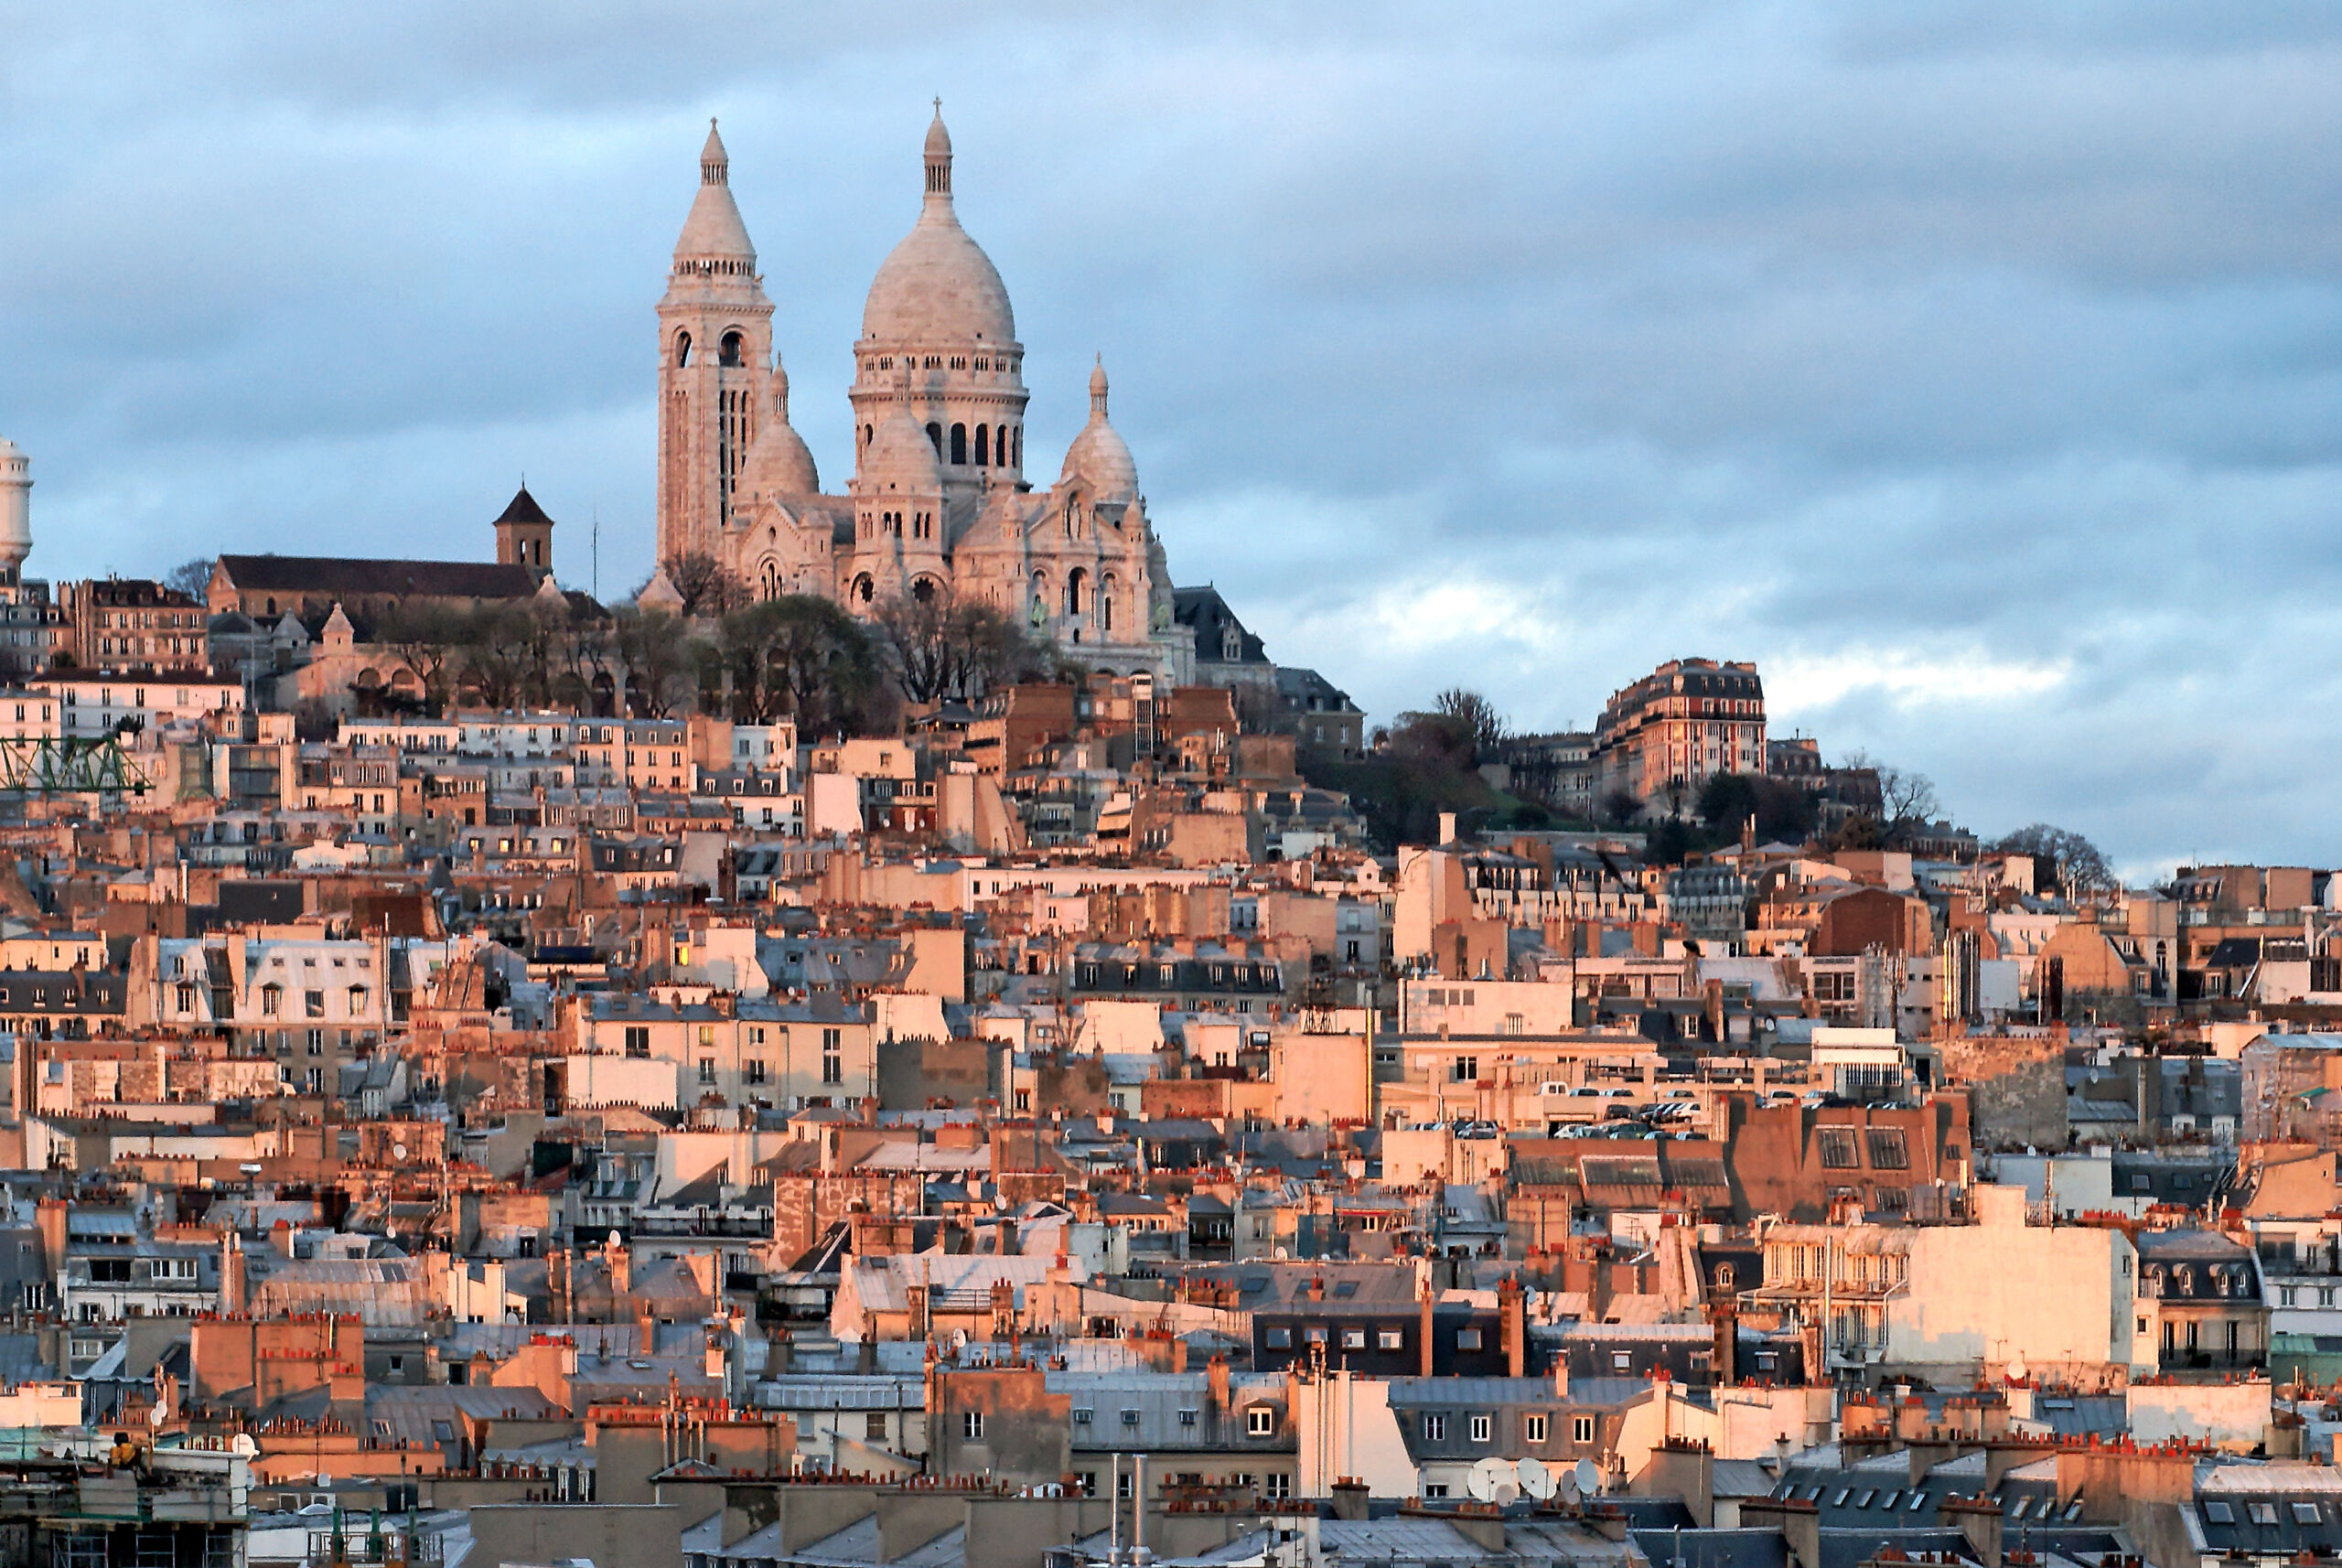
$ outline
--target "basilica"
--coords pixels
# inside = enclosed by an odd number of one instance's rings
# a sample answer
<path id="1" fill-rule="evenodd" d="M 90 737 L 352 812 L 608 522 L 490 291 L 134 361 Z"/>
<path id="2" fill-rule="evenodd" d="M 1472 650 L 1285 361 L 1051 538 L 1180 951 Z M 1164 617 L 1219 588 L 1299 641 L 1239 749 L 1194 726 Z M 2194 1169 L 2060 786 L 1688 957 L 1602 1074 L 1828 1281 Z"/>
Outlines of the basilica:
<path id="1" fill-rule="evenodd" d="M 896 597 L 974 596 L 1015 617 L 1092 669 L 1192 682 L 1224 656 L 1209 649 L 1198 671 L 1195 607 L 1175 596 L 1163 548 L 1151 528 L 1130 449 L 1110 421 L 1103 364 L 1090 373 L 1090 415 L 1051 483 L 1027 479 L 1022 353 L 1008 293 L 989 257 L 960 224 L 952 196 L 953 151 L 939 107 L 926 135 L 919 220 L 881 264 L 867 294 L 850 393 L 855 435 L 852 471 L 838 492 L 823 490 L 811 451 L 789 421 L 789 381 L 772 341 L 772 314 L 749 236 L 728 186 L 728 156 L 713 124 L 701 156 L 701 185 L 676 246 L 659 318 L 658 551 L 662 568 L 646 596 L 673 594 L 665 570 L 688 556 L 712 557 L 757 598 L 803 593 L 830 596 L 861 615 Z"/>

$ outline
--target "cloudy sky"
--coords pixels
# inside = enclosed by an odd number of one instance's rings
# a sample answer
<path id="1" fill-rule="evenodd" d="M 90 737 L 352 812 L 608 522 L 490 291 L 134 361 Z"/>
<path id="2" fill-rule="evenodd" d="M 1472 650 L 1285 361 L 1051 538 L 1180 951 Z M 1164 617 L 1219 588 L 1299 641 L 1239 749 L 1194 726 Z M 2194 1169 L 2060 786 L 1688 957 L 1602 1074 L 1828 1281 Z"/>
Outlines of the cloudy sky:
<path id="1" fill-rule="evenodd" d="M 214 550 L 477 555 L 521 474 L 560 521 L 560 576 L 590 586 L 596 514 L 605 596 L 630 590 L 650 564 L 654 306 L 709 114 L 721 116 L 805 432 L 833 484 L 844 475 L 848 350 L 871 273 L 915 216 L 929 97 L 946 100 L 963 220 L 996 260 L 1018 308 L 1039 477 L 1084 417 L 1083 375 L 1099 350 L 1177 577 L 1217 582 L 1283 661 L 1314 664 L 1383 717 L 1452 682 L 1483 687 L 1523 729 L 1589 724 L 1607 693 L 1671 655 L 1757 660 L 1776 725 L 1928 772 L 1963 822 L 1990 833 L 2044 818 L 2091 834 L 2134 875 L 2193 858 L 2336 863 L 2332 773 L 2341 753 L 2342 14 L 2325 5 L 1733 5 L 1140 6 L 483 5 L 382 7 L 0 6 L 0 428 L 34 456 L 38 573 L 153 573 Z"/>

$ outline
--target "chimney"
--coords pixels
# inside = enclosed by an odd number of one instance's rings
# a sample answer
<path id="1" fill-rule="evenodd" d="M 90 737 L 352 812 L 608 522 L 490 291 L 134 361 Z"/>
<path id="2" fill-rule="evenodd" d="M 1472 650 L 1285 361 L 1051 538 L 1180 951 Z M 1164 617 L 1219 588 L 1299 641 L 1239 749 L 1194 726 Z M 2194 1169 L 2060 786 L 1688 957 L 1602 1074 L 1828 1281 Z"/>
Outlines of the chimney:
<path id="1" fill-rule="evenodd" d="M 605 1260 L 609 1273 L 610 1287 L 614 1299 L 629 1294 L 631 1287 L 630 1250 L 624 1242 L 615 1242 L 605 1247 Z"/>
<path id="2" fill-rule="evenodd" d="M 1226 1415 L 1230 1409 L 1230 1389 L 1229 1365 L 1225 1355 L 1214 1354 L 1207 1368 L 1211 1408 L 1216 1413 Z"/>
<path id="3" fill-rule="evenodd" d="M 1370 1487 L 1363 1481 L 1355 1477 L 1344 1477 L 1336 1479 L 1331 1487 L 1333 1518 L 1346 1521 L 1366 1521 L 1369 1517 Z"/>
<path id="4" fill-rule="evenodd" d="M 925 1338 L 929 1332 L 928 1289 L 923 1283 L 906 1287 L 908 1311 L 908 1337 Z"/>
<path id="5" fill-rule="evenodd" d="M 2003 1555 L 2004 1516 L 2000 1505 L 1981 1497 L 1969 1498 L 1946 1498 L 1940 1506 L 1940 1514 L 1960 1530 L 1982 1568 L 2002 1568 Z"/>
<path id="6" fill-rule="evenodd" d="M 1728 1294 L 1720 1292 L 1711 1304 L 1710 1310 L 1714 1334 L 1713 1361 L 1715 1382 L 1720 1387 L 1731 1387 L 1738 1382 L 1736 1301 Z"/>
<path id="7" fill-rule="evenodd" d="M 1427 1276 L 1419 1286 L 1419 1345 L 1420 1376 L 1428 1379 L 1434 1375 L 1434 1297 Z"/>
<path id="8" fill-rule="evenodd" d="M 1821 1568 L 1818 1507 L 1800 1498 L 1764 1498 L 1744 1499 L 1739 1515 L 1744 1529 L 1778 1529 L 1788 1549 L 1789 1568 Z"/>
<path id="9" fill-rule="evenodd" d="M 1525 1320 L 1523 1291 L 1517 1275 L 1507 1275 L 1499 1284 L 1499 1303 L 1500 1316 L 1500 1337 L 1506 1359 L 1507 1376 L 1517 1380 L 1525 1374 Z"/>
<path id="10" fill-rule="evenodd" d="M 1439 832 L 1439 843 L 1443 847 L 1457 842 L 1457 813 L 1451 811 L 1439 812 L 1438 823 Z"/>

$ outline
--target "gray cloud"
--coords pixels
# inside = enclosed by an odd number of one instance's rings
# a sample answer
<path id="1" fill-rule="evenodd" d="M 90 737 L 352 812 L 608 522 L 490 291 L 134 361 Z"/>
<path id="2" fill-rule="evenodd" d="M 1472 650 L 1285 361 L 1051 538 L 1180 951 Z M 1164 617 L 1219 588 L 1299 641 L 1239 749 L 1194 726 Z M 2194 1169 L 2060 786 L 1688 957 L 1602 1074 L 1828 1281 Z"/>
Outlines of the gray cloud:
<path id="1" fill-rule="evenodd" d="M 806 434 L 833 480 L 845 462 L 847 350 L 871 271 L 912 218 L 925 98 L 943 93 L 962 155 L 962 209 L 1018 302 L 1039 454 L 1078 429 L 1089 354 L 1101 349 L 1178 575 L 1219 582 L 1286 660 L 1315 663 L 1386 715 L 1457 679 L 1483 684 L 1524 725 L 1587 722 L 1610 689 L 1677 653 L 1758 659 L 1781 723 L 1928 770 L 1962 817 L 1988 832 L 2045 815 L 2093 833 L 2137 870 L 2198 854 L 2333 860 L 2322 781 L 2342 732 L 2325 663 L 2342 499 L 2342 24 L 2324 6 L 1676 4 L 1594 7 L 992 7 L 833 8 L 431 5 L 310 14 L 222 7 L 17 8 L 0 70 L 0 426 L 35 455 L 39 571 L 156 570 L 204 546 L 474 553 L 520 470 L 561 519 L 564 577 L 587 581 L 586 521 L 599 513 L 606 594 L 649 569 L 650 312 L 691 188 L 701 119 L 721 113 Z"/>

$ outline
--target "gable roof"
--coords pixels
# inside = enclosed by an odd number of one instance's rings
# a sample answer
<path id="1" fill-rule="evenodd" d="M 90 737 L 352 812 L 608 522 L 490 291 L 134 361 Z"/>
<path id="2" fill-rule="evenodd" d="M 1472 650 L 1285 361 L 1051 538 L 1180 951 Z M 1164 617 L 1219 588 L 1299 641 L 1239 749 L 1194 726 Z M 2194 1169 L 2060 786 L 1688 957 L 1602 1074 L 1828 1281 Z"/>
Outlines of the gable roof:
<path id="1" fill-rule="evenodd" d="M 537 579 L 528 567 L 510 564 L 261 555 L 222 554 L 217 563 L 234 590 L 324 597 L 418 596 L 426 597 L 526 598 L 537 591 Z"/>

